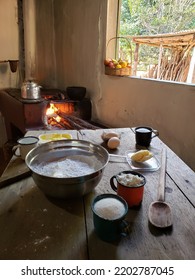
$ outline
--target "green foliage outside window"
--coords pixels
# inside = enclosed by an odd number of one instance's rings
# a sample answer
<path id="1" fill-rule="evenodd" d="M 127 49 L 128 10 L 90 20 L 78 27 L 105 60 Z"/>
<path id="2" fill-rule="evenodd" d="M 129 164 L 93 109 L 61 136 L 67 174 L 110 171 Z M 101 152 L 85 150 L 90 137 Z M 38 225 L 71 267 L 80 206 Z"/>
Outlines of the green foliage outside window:
<path id="1" fill-rule="evenodd" d="M 181 31 L 185 31 L 195 29 L 195 0 L 121 0 L 121 4 L 120 27 L 119 36 L 131 35 L 134 36 L 144 35 L 147 36 L 161 34 L 172 33 Z M 145 45 L 141 45 L 139 51 L 140 65 L 149 64 L 153 64 L 157 63 L 158 59 L 158 48 L 149 47 Z M 121 47 L 125 53 L 128 48 L 125 42 L 121 42 Z M 135 47 L 132 45 L 133 51 Z"/>

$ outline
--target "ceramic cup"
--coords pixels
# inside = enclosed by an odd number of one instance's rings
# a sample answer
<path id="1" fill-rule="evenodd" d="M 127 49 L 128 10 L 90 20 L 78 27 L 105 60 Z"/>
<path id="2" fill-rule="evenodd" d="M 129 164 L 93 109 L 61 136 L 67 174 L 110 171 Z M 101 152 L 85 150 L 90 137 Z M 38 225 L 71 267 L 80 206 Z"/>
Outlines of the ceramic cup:
<path id="1" fill-rule="evenodd" d="M 136 145 L 145 147 L 149 147 L 152 139 L 153 138 L 159 135 L 159 132 L 150 127 L 145 126 L 135 127 L 135 135 Z"/>
<path id="2" fill-rule="evenodd" d="M 128 229 L 129 225 L 127 221 L 124 220 L 126 215 L 128 211 L 128 206 L 125 200 L 117 195 L 113 194 L 103 194 L 98 196 L 93 200 L 92 204 L 93 220 L 95 231 L 99 237 L 100 238 L 105 241 L 110 242 L 115 241 L 128 234 Z"/>
<path id="3" fill-rule="evenodd" d="M 139 207 L 141 205 L 143 198 L 144 190 L 144 186 L 146 182 L 146 181 L 145 177 L 141 174 L 137 172 L 127 170 L 129 171 L 124 171 L 117 174 L 110 178 L 110 184 L 113 190 L 127 202 L 129 208 L 135 207 Z M 132 177 L 132 175 L 134 176 L 135 175 L 139 177 L 135 178 L 137 177 Z M 141 178 L 141 183 L 140 181 Z"/>
<path id="4" fill-rule="evenodd" d="M 25 136 L 27 137 L 23 137 L 17 140 L 18 145 L 14 146 L 12 150 L 13 150 L 15 156 L 20 157 L 24 160 L 29 151 L 34 148 L 37 144 L 39 140 L 37 137 L 31 136 Z"/>

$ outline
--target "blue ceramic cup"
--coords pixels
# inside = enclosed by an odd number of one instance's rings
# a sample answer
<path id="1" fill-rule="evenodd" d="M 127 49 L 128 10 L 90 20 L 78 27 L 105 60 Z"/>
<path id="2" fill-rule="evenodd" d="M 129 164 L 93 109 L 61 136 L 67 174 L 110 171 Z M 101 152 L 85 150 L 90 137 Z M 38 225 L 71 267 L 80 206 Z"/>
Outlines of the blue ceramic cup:
<path id="1" fill-rule="evenodd" d="M 113 194 L 103 194 L 98 196 L 93 200 L 92 205 L 93 219 L 95 231 L 99 237 L 100 238 L 105 241 L 111 242 L 119 239 L 123 236 L 126 236 L 128 233 L 128 229 L 129 225 L 127 221 L 124 220 L 126 215 L 128 211 L 128 206 L 125 200 L 121 197 L 117 195 Z"/>

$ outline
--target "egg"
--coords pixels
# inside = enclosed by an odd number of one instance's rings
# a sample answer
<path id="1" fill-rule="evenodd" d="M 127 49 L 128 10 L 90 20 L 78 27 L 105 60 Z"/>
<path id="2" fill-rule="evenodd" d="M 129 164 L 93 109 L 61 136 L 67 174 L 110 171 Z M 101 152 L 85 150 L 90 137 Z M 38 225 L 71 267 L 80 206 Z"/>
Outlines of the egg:
<path id="1" fill-rule="evenodd" d="M 113 131 L 109 131 L 111 132 L 103 132 L 101 136 L 104 141 L 108 141 L 110 138 L 115 137 L 119 138 L 120 137 L 119 134 Z"/>
<path id="2" fill-rule="evenodd" d="M 108 148 L 112 149 L 116 149 L 120 144 L 120 139 L 117 137 L 112 137 L 108 140 L 107 144 Z"/>

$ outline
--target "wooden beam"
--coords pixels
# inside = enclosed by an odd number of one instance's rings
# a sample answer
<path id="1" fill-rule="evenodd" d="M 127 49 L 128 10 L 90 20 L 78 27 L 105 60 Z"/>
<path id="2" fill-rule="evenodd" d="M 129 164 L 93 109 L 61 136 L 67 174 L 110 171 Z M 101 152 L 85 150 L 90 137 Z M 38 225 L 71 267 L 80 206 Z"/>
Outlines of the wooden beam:
<path id="1" fill-rule="evenodd" d="M 127 36 L 125 37 L 131 38 L 134 43 L 136 44 L 136 43 L 148 45 L 153 46 L 160 47 L 160 45 L 163 45 L 163 48 L 181 48 L 190 44 L 195 45 L 195 30 L 191 30 L 193 31 L 181 32 L 165 34 L 154 35 L 148 36 Z"/>

